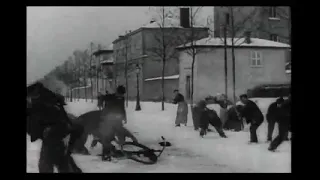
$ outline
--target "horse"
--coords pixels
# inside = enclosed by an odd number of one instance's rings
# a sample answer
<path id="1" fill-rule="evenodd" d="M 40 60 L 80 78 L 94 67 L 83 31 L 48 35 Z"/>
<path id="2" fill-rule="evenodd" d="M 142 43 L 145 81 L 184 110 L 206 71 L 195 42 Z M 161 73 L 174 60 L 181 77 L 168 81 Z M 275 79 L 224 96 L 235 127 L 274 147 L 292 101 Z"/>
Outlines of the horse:
<path id="1" fill-rule="evenodd" d="M 34 84 L 27 86 L 27 134 L 29 134 L 31 138 L 31 143 L 41 138 L 42 143 L 38 165 L 39 171 L 41 173 L 54 173 L 54 166 L 56 166 L 59 172 L 65 172 L 82 173 L 82 171 L 76 164 L 71 154 L 72 147 L 75 141 L 82 133 L 83 129 L 74 126 L 68 117 L 66 112 L 63 106 L 66 104 L 61 96 L 54 93 L 45 87 L 39 82 L 34 83 Z"/>

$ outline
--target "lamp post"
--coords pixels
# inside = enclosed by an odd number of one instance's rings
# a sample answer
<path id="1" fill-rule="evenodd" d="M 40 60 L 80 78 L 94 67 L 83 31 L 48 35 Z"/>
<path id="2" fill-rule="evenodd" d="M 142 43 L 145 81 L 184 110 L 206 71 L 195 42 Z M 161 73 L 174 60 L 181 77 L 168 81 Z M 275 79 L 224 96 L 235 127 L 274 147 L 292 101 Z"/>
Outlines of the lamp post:
<path id="1" fill-rule="evenodd" d="M 136 64 L 136 71 L 137 85 L 137 95 L 136 106 L 135 110 L 138 111 L 140 111 L 141 110 L 140 101 L 139 85 L 139 79 L 140 69 L 141 71 L 139 64 Z"/>

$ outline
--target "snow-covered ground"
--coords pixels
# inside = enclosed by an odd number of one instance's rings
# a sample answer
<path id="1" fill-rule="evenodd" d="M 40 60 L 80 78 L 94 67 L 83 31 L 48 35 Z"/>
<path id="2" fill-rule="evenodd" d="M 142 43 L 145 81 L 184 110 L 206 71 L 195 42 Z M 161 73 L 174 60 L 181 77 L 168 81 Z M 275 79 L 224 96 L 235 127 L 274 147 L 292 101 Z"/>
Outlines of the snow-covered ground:
<path id="1" fill-rule="evenodd" d="M 199 132 L 193 130 L 192 123 L 191 112 L 189 114 L 187 127 L 174 127 L 174 123 L 176 111 L 176 106 L 172 104 L 165 104 L 165 111 L 160 111 L 161 103 L 145 102 L 141 103 L 142 111 L 134 112 L 135 102 L 129 102 L 129 106 L 127 110 L 128 123 L 126 127 L 133 132 L 141 143 L 154 148 L 161 148 L 158 143 L 163 135 L 168 141 L 172 143 L 172 147 L 167 147 L 165 151 L 159 159 L 157 164 L 153 165 L 145 165 L 129 160 L 118 160 L 118 162 L 103 162 L 94 154 L 101 153 L 101 146 L 99 145 L 91 151 L 92 155 L 88 156 L 78 155 L 73 155 L 77 164 L 81 167 L 84 172 L 291 172 L 291 142 L 285 142 L 279 147 L 277 152 L 272 153 L 267 150 L 269 144 L 265 143 L 267 134 L 267 124 L 263 123 L 258 130 L 258 136 L 260 143 L 253 145 L 248 145 L 249 137 L 249 132 L 236 132 L 226 131 L 227 139 L 220 138 L 218 134 L 214 132 L 209 133 L 203 139 L 199 137 Z M 40 144 L 41 146 L 41 140 L 31 144 L 27 137 L 27 172 L 38 172 L 37 164 Z M 81 101 L 69 102 L 66 108 L 67 111 L 77 116 L 89 111 L 96 109 L 96 102 L 80 100 Z M 254 99 L 262 110 L 265 112 L 268 106 L 275 99 Z M 213 108 L 219 112 L 219 107 L 211 104 L 209 108 Z M 274 136 L 278 134 L 276 126 Z M 92 139 L 88 138 L 87 146 Z"/>

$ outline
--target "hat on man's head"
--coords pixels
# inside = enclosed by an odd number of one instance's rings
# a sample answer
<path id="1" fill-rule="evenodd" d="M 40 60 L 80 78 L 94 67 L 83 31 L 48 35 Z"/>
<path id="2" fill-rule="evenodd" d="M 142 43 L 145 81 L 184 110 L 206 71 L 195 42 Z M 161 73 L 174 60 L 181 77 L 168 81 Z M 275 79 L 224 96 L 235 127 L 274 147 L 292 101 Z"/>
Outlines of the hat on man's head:
<path id="1" fill-rule="evenodd" d="M 276 103 L 278 104 L 282 104 L 284 101 L 283 97 L 279 97 L 278 99 L 277 97 Z"/>

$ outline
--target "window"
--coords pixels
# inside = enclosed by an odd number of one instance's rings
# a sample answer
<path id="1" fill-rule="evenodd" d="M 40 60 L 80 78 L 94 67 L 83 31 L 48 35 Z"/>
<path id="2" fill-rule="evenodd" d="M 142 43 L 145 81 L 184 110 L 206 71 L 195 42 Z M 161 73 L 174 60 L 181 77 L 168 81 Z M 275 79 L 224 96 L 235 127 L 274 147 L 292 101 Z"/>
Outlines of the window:
<path id="1" fill-rule="evenodd" d="M 279 42 L 280 40 L 279 41 L 279 36 L 275 34 L 271 34 L 270 37 L 271 42 L 272 41 Z"/>
<path id="2" fill-rule="evenodd" d="M 257 51 L 252 51 L 251 53 L 250 62 L 250 66 L 253 67 L 262 67 L 262 53 Z"/>
<path id="3" fill-rule="evenodd" d="M 269 18 L 277 18 L 277 16 L 276 7 L 272 6 L 274 7 L 270 7 L 269 12 Z"/>

